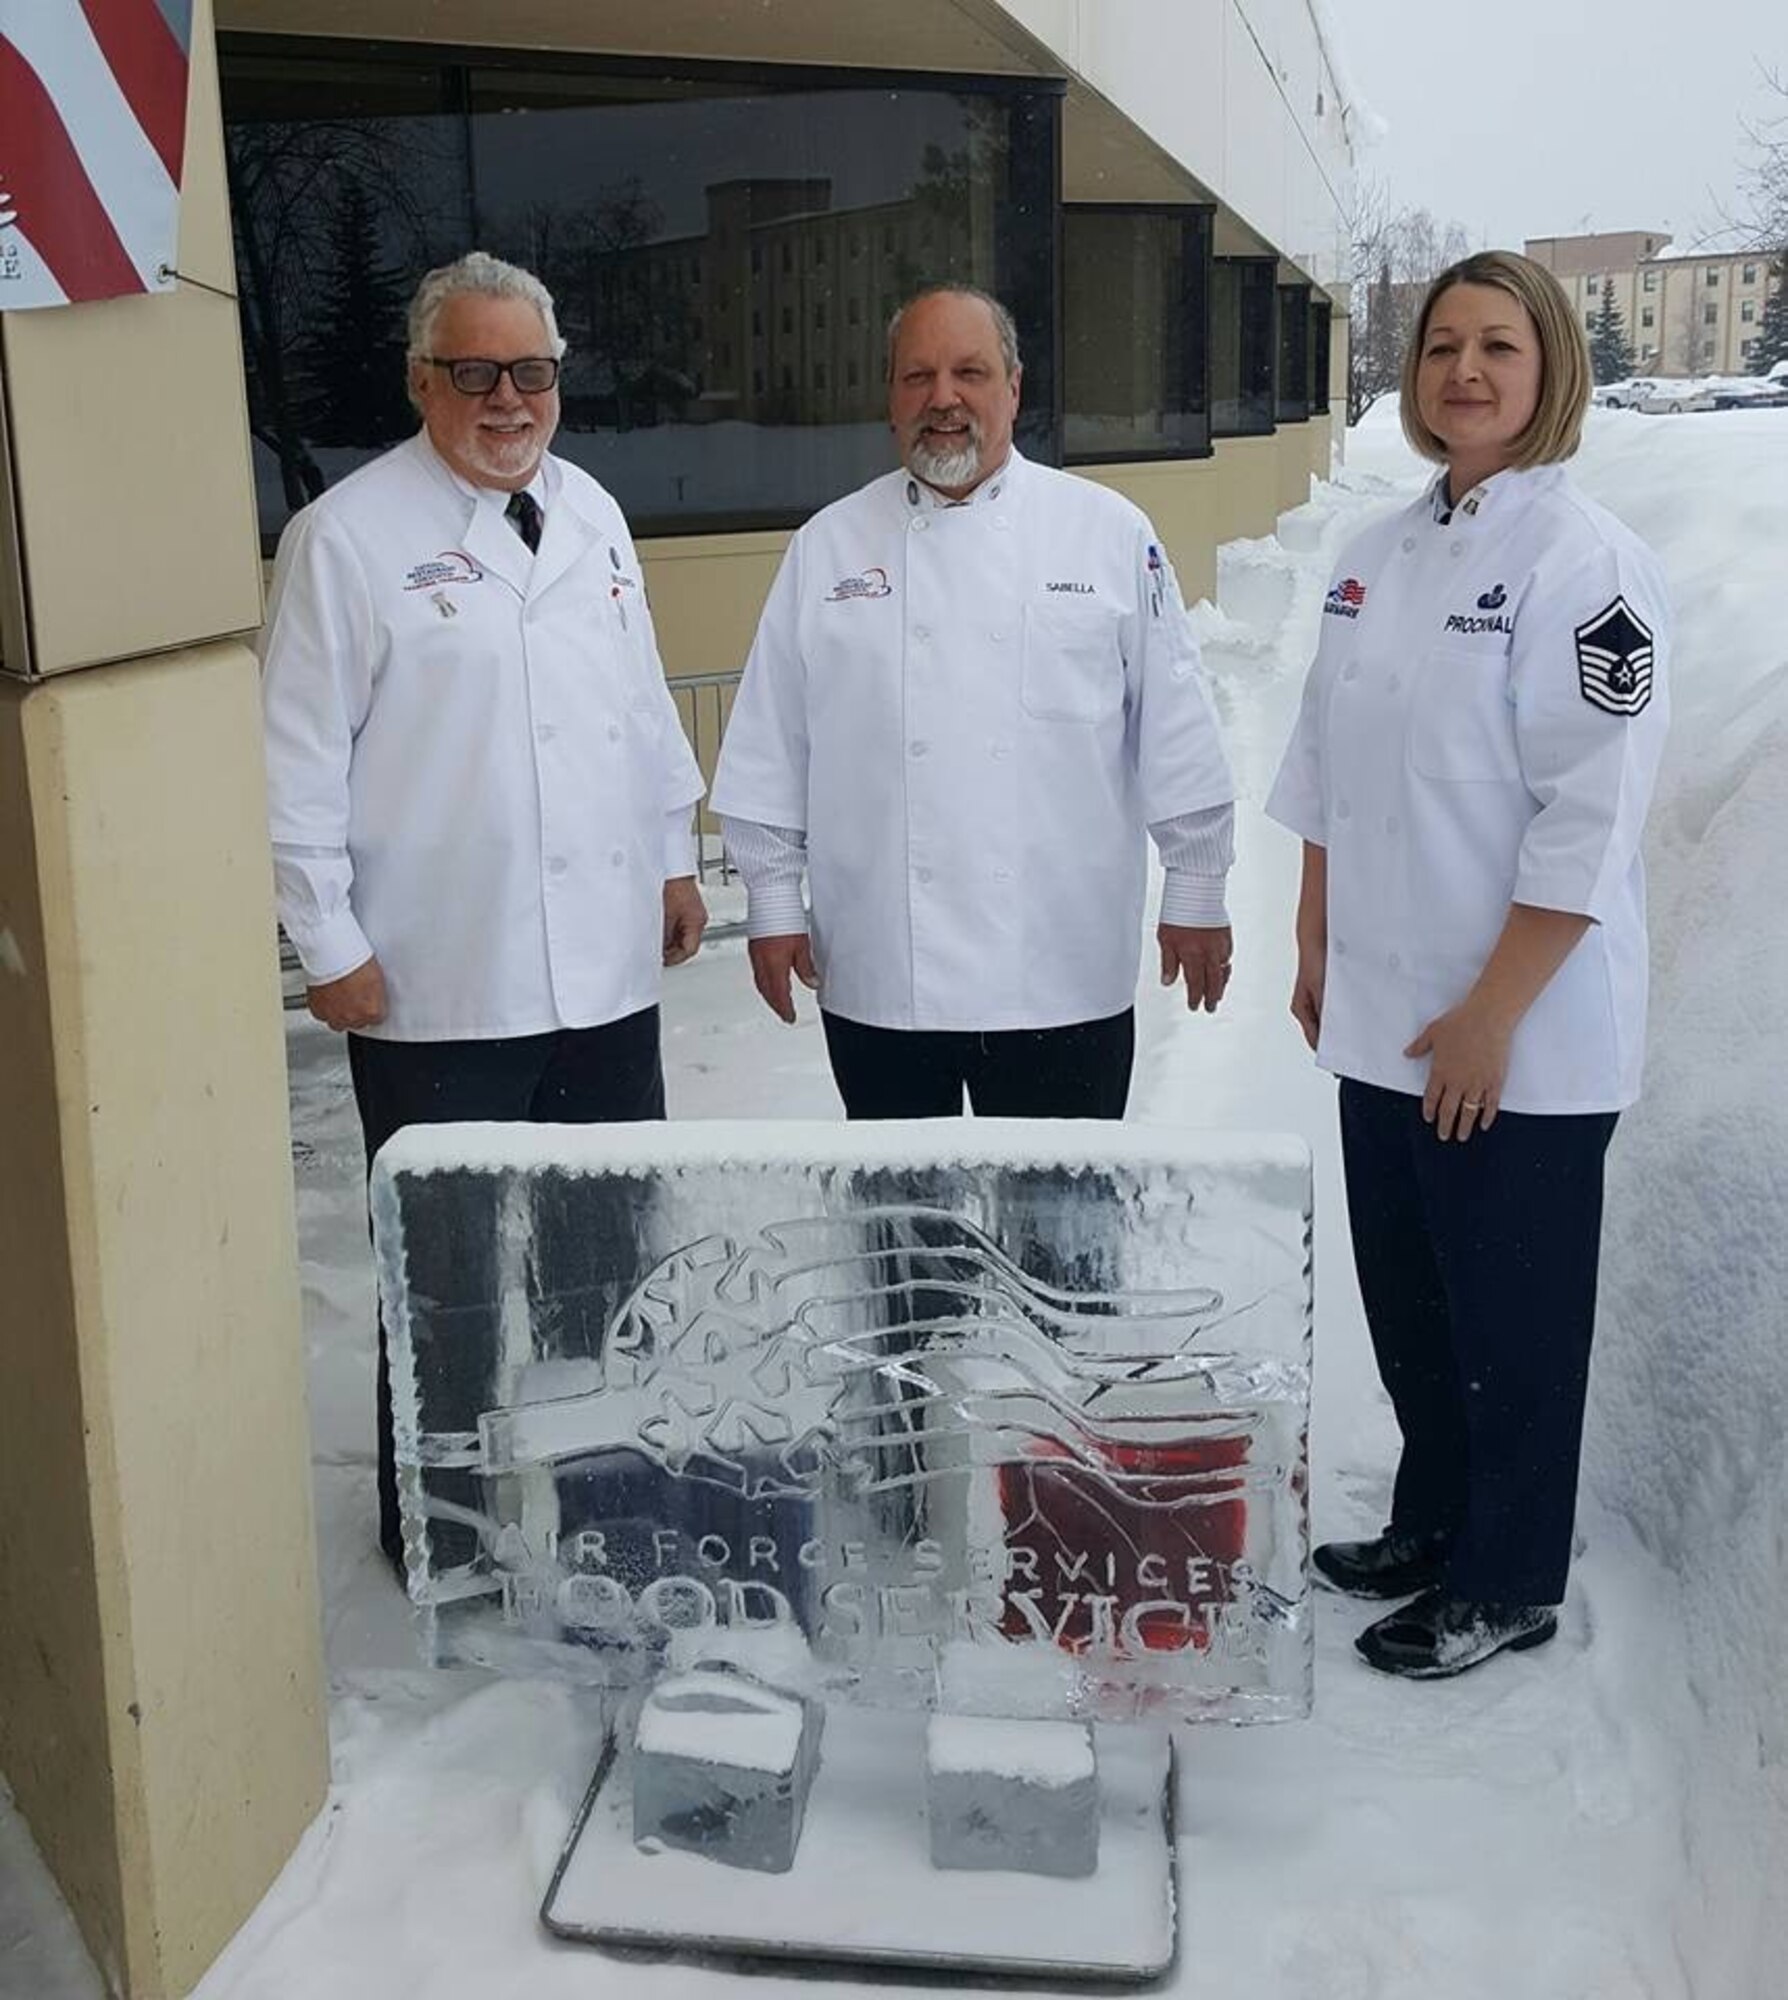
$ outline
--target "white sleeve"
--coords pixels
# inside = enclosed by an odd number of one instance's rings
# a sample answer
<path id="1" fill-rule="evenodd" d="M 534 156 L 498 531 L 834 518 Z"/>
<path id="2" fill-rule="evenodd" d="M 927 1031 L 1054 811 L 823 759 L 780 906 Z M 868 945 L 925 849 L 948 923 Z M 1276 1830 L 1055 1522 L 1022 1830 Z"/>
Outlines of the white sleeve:
<path id="1" fill-rule="evenodd" d="M 1133 594 L 1123 622 L 1127 690 L 1144 821 L 1151 825 L 1234 801 L 1234 789 L 1202 671 L 1199 647 L 1170 560 L 1145 517 L 1137 516 L 1132 536 Z"/>
<path id="2" fill-rule="evenodd" d="M 1149 829 L 1166 871 L 1159 920 L 1162 924 L 1195 927 L 1221 927 L 1229 923 L 1225 902 L 1225 879 L 1234 859 L 1234 805 L 1227 803 L 1152 824 Z"/>
<path id="3" fill-rule="evenodd" d="M 323 984 L 364 964 L 374 952 L 351 907 L 352 865 L 348 852 L 349 772 L 353 741 L 370 707 L 373 681 L 371 609 L 357 561 L 310 509 L 293 518 L 281 539 L 266 625 L 262 637 L 264 730 L 278 915 L 312 984 Z"/>
<path id="4" fill-rule="evenodd" d="M 784 936 L 807 932 L 810 925 L 801 892 L 806 866 L 806 839 L 803 831 L 723 816 L 721 824 L 726 847 L 748 891 L 747 928 L 749 937 Z"/>
<path id="5" fill-rule="evenodd" d="M 806 710 L 805 666 L 800 649 L 802 538 L 798 533 L 788 548 L 765 605 L 722 742 L 711 795 L 713 810 L 722 817 L 801 831 L 807 826 L 809 741 Z"/>
<path id="6" fill-rule="evenodd" d="M 1517 744 L 1523 777 L 1540 806 L 1523 834 L 1511 900 L 1601 919 L 1624 886 L 1638 849 L 1662 751 L 1669 711 L 1670 608 L 1660 569 L 1647 549 L 1602 545 L 1585 561 L 1581 549 L 1561 545 L 1539 569 L 1518 612 L 1511 662 Z"/>
<path id="7" fill-rule="evenodd" d="M 639 593 L 647 657 L 661 691 L 658 702 L 659 781 L 661 801 L 668 816 L 680 816 L 681 834 L 668 835 L 665 861 L 666 879 L 694 872 L 690 832 L 690 808 L 701 799 L 706 789 L 700 768 L 691 749 L 657 646 L 656 631 L 643 581 L 644 572 L 623 519 L 616 513 L 614 525 L 632 572 L 643 579 Z"/>

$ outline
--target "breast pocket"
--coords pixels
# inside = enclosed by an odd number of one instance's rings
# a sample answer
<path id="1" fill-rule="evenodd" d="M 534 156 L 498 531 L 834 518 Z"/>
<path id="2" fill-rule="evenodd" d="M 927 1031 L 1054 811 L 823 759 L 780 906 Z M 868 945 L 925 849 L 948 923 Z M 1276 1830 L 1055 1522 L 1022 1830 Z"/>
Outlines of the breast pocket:
<path id="1" fill-rule="evenodd" d="M 1026 714 L 1041 720 L 1091 724 L 1109 717 L 1121 706 L 1124 692 L 1124 666 L 1119 638 L 1120 614 L 1110 606 L 1091 604 L 1067 608 L 1045 605 L 1027 607 L 1024 622 L 1021 698 Z"/>
<path id="2" fill-rule="evenodd" d="M 1453 647 L 1436 649 L 1423 658 L 1411 705 L 1409 747 L 1410 765 L 1422 776 L 1452 782 L 1519 782 L 1522 777 L 1515 732 L 1515 712 L 1510 695 L 1507 654 L 1500 650 Z"/>

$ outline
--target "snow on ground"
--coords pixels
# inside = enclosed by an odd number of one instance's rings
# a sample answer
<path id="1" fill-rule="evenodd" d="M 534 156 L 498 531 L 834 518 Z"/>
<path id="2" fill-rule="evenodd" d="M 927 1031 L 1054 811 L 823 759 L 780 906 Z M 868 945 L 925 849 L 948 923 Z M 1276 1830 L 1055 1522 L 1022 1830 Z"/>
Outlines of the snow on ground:
<path id="1" fill-rule="evenodd" d="M 1351 1655 L 1363 1607 L 1319 1597 L 1317 1712 L 1298 1726 L 1185 1732 L 1181 1745 L 1182 1958 L 1165 1991 L 1253 2000 L 1782 2000 L 1788 1993 L 1788 1719 L 1776 1663 L 1788 1609 L 1788 1402 L 1779 1350 L 1788 1272 L 1788 1119 L 1775 1021 L 1788 980 L 1788 930 L 1773 904 L 1788 815 L 1788 633 L 1778 602 L 1788 540 L 1788 410 L 1655 419 L 1595 411 L 1578 476 L 1661 550 L 1678 603 L 1677 727 L 1652 825 L 1653 1041 L 1647 1095 L 1615 1139 L 1579 1558 L 1557 1643 L 1446 1684 L 1422 1687 L 1374 1676 Z M 482 2000 L 721 1999 L 737 1977 L 713 1965 L 618 1960 L 548 1939 L 533 1914 L 597 1742 L 589 1700 L 565 1689 L 430 1672 L 415 1665 L 404 1602 L 371 1548 L 370 1276 L 352 1107 L 338 1042 L 297 1017 L 288 1034 L 336 1780 L 329 1805 L 280 1881 L 199 1990 L 198 2000 Z M 1268 540 L 1224 551 L 1218 608 L 1198 614 L 1243 793 L 1242 853 L 1232 891 L 1238 973 L 1222 1014 L 1193 1020 L 1144 976 L 1134 1116 L 1146 1120 L 1301 1132 L 1319 1161 L 1314 1516 L 1324 1535 L 1372 1531 L 1385 1514 L 1394 1434 L 1371 1368 L 1342 1227 L 1331 1083 L 1314 1072 L 1288 1014 L 1296 844 L 1258 815 L 1313 646 L 1327 568 L 1342 538 L 1422 479 L 1383 405 L 1350 438 L 1347 470 Z M 737 941 L 716 945 L 669 981 L 665 1016 L 672 1116 L 770 1118 L 837 1115 L 815 1021 L 787 1030 L 755 1002 Z M 0 1811 L 0 1995 L 87 2000 L 99 1990 L 13 1816 Z M 769 1970 L 751 1991 L 810 1995 L 815 1980 Z"/>

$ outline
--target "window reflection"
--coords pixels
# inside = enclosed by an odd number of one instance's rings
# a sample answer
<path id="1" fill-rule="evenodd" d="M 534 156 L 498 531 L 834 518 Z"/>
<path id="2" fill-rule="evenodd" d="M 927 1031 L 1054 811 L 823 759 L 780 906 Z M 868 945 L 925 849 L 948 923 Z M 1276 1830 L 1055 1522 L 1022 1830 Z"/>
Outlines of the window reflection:
<path id="1" fill-rule="evenodd" d="M 1211 284 L 1211 416 L 1213 436 L 1261 434 L 1272 431 L 1274 420 L 1274 335 L 1276 263 L 1270 258 L 1216 258 L 1213 262 Z"/>
<path id="2" fill-rule="evenodd" d="M 226 35 L 220 49 L 261 523 L 271 536 L 296 506 L 415 427 L 402 392 L 402 309 L 422 270 L 475 244 L 535 269 L 554 292 L 567 351 L 557 452 L 597 474 L 644 533 L 791 523 L 889 466 L 882 353 L 886 320 L 900 299 L 921 284 L 954 277 L 995 291 L 1013 307 L 1027 366 L 1020 447 L 1047 462 L 1059 456 L 1054 414 L 1055 202 L 1058 98 L 1052 87 L 866 81 L 853 72 L 670 71 L 658 65 L 473 66 L 410 52 L 392 61 Z"/>
<path id="3" fill-rule="evenodd" d="M 1278 285 L 1277 346 L 1278 356 L 1274 415 L 1279 423 L 1303 421 L 1310 415 L 1310 285 Z"/>
<path id="4" fill-rule="evenodd" d="M 1207 329 L 1211 215 L 1206 209 L 1075 206 L 1063 211 L 1063 314 L 1064 450 L 1069 460 L 1090 461 L 1202 454 L 1210 448 Z"/>

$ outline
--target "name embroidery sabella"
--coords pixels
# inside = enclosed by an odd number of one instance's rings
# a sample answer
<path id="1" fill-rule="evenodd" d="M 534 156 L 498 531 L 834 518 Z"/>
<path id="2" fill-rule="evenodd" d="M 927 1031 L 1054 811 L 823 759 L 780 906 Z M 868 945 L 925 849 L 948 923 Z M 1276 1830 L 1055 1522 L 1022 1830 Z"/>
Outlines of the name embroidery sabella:
<path id="1" fill-rule="evenodd" d="M 1051 593 L 1096 595 L 1096 588 L 1089 583 L 1068 581 L 1046 581 L 1045 590 Z"/>

